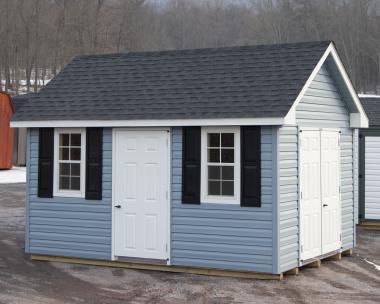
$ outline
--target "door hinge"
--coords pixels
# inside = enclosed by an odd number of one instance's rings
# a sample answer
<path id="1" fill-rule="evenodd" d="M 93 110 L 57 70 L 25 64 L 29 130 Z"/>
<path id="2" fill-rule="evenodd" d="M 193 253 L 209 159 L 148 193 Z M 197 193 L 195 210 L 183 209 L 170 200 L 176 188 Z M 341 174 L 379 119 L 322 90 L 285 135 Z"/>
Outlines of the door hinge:
<path id="1" fill-rule="evenodd" d="M 166 189 L 166 193 L 165 196 L 166 194 L 166 199 L 168 199 L 168 191 Z"/>
<path id="2" fill-rule="evenodd" d="M 301 200 L 303 196 L 302 194 L 303 194 L 301 190 L 300 195 Z"/>
<path id="3" fill-rule="evenodd" d="M 340 241 L 342 241 L 342 234 L 340 234 Z"/>
<path id="4" fill-rule="evenodd" d="M 338 137 L 338 146 L 340 146 L 340 139 Z"/>
<path id="5" fill-rule="evenodd" d="M 168 146 L 169 142 L 168 137 L 166 140 L 166 146 Z"/>
<path id="6" fill-rule="evenodd" d="M 303 245 L 302 244 L 300 249 L 302 254 L 303 250 Z"/>
<path id="7" fill-rule="evenodd" d="M 339 193 L 341 193 L 341 186 L 339 186 Z"/>
<path id="8" fill-rule="evenodd" d="M 166 250 L 165 248 L 166 252 L 168 252 L 168 244 L 166 244 L 165 246 Z"/>

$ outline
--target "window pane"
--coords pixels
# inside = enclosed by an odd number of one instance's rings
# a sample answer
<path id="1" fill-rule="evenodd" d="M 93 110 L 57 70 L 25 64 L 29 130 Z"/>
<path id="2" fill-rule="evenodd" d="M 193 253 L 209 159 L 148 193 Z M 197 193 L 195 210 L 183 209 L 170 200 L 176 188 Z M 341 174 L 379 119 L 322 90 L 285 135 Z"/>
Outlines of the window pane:
<path id="1" fill-rule="evenodd" d="M 63 190 L 67 190 L 70 189 L 69 184 L 69 179 L 71 178 L 67 177 L 64 177 L 60 176 L 59 181 L 59 189 Z"/>
<path id="2" fill-rule="evenodd" d="M 234 194 L 234 182 L 230 181 L 223 181 L 222 184 L 222 195 L 224 195 L 233 196 Z"/>
<path id="3" fill-rule="evenodd" d="M 74 176 L 80 176 L 80 164 L 71 164 L 71 175 Z"/>
<path id="4" fill-rule="evenodd" d="M 80 190 L 80 178 L 78 177 L 71 177 L 71 190 Z"/>
<path id="5" fill-rule="evenodd" d="M 60 148 L 59 151 L 60 149 L 59 154 L 59 159 L 62 160 L 69 160 L 69 148 Z"/>
<path id="6" fill-rule="evenodd" d="M 208 162 L 214 162 L 219 163 L 220 161 L 220 149 L 208 149 Z"/>
<path id="7" fill-rule="evenodd" d="M 234 147 L 234 133 L 223 133 L 221 136 L 222 142 L 221 146 L 224 147 Z"/>
<path id="8" fill-rule="evenodd" d="M 222 179 L 225 180 L 234 180 L 234 167 L 232 166 L 225 166 L 223 167 L 222 168 Z"/>
<path id="9" fill-rule="evenodd" d="M 234 161 L 234 149 L 222 149 L 221 153 L 222 157 L 221 163 L 233 163 Z"/>
<path id="10" fill-rule="evenodd" d="M 215 180 L 220 180 L 221 178 L 220 166 L 209 166 L 208 169 L 208 179 Z"/>
<path id="11" fill-rule="evenodd" d="M 71 158 L 69 159 L 74 160 L 80 160 L 81 158 L 81 149 L 79 148 L 71 148 L 71 156 L 70 154 Z"/>
<path id="12" fill-rule="evenodd" d="M 62 163 L 58 166 L 60 166 L 60 170 L 59 175 L 66 175 L 66 176 L 70 175 L 70 164 L 66 163 Z"/>
<path id="13" fill-rule="evenodd" d="M 71 146 L 79 146 L 80 148 L 81 144 L 81 134 L 71 134 Z"/>
<path id="14" fill-rule="evenodd" d="M 71 135 L 67 134 L 60 134 L 60 140 L 59 145 L 62 146 L 69 146 L 69 136 Z"/>
<path id="15" fill-rule="evenodd" d="M 220 182 L 218 181 L 209 181 L 208 184 L 208 195 L 220 195 Z"/>
<path id="16" fill-rule="evenodd" d="M 220 134 L 218 133 L 208 133 L 208 147 L 220 147 Z"/>

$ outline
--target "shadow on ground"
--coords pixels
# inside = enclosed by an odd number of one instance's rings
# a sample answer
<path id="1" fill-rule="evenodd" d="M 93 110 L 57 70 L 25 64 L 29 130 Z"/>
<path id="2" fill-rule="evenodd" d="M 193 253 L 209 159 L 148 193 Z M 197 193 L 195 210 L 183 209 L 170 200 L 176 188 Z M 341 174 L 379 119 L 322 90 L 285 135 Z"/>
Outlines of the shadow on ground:
<path id="1" fill-rule="evenodd" d="M 345 258 L 341 261 L 323 262 L 320 269 L 303 269 L 299 276 L 288 276 L 281 282 L 201 276 L 200 275 L 178 274 L 102 267 L 31 261 L 24 253 L 24 206 L 25 184 L 13 184 L 11 185 L 0 185 L 0 303 L 201 303 L 335 303 L 379 303 L 380 295 L 380 272 L 364 260 L 380 265 L 380 231 L 372 231 L 358 230 L 358 245 L 352 257 Z"/>

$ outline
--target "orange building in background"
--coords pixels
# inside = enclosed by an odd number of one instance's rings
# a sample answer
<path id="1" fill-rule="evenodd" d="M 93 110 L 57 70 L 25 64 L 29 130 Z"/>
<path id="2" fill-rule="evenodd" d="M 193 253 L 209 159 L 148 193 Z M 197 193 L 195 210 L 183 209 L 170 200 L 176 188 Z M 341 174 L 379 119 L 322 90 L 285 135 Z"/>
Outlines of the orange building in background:
<path id="1" fill-rule="evenodd" d="M 13 151 L 14 131 L 9 127 L 10 120 L 15 111 L 12 104 L 11 97 L 6 93 L 0 91 L 0 169 L 12 169 Z"/>

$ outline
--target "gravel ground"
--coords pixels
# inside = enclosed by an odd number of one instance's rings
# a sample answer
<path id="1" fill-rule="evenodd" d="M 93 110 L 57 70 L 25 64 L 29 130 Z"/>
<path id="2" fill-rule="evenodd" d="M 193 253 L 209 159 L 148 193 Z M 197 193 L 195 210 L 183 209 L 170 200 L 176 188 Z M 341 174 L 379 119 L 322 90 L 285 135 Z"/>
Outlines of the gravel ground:
<path id="1" fill-rule="evenodd" d="M 372 263 L 380 266 L 380 231 L 372 231 L 358 230 L 358 245 L 352 257 L 347 257 L 340 261 L 323 262 L 320 269 L 302 269 L 298 276 L 288 276 L 282 281 L 265 281 L 246 279 L 227 278 L 122 269 L 103 267 L 32 261 L 24 253 L 24 184 L 2 185 L 0 187 L 0 303 L 169 303 L 319 303 L 380 303 L 380 272 Z"/>

